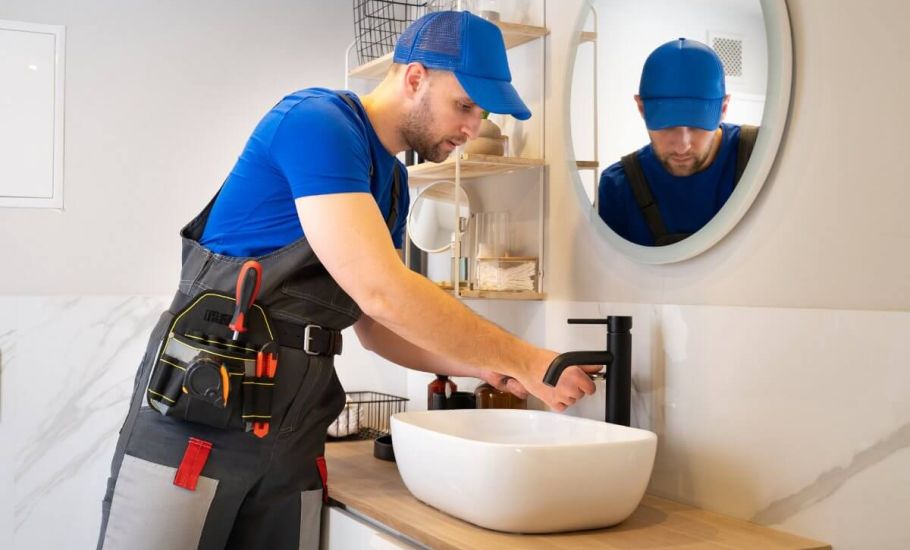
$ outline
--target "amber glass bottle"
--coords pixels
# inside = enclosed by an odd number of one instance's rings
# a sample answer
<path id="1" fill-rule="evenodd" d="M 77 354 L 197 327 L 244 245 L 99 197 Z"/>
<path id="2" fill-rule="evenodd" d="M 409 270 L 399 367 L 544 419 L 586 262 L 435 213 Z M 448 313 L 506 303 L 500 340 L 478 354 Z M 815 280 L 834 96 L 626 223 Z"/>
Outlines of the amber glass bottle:
<path id="1" fill-rule="evenodd" d="M 519 398 L 508 392 L 499 390 L 487 383 L 483 383 L 476 388 L 474 393 L 476 402 L 476 408 L 500 408 L 523 409 L 527 409 L 527 401 Z"/>
<path id="2" fill-rule="evenodd" d="M 457 385 L 446 375 L 436 375 L 436 379 L 429 383 L 427 389 L 427 397 L 428 401 L 427 406 L 428 410 L 432 410 L 434 408 L 433 401 L 433 394 L 442 394 L 447 397 L 450 396 L 457 391 Z"/>

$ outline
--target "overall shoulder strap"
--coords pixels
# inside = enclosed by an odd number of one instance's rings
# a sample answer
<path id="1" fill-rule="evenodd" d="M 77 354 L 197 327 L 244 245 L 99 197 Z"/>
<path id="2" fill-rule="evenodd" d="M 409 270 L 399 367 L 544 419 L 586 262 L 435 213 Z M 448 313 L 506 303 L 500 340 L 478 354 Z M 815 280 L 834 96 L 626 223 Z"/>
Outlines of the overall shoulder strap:
<path id="1" fill-rule="evenodd" d="M 391 204 L 389 213 L 385 221 L 390 233 L 394 230 L 398 215 L 400 198 L 400 192 L 401 178 L 399 165 L 397 161 L 396 161 L 393 168 L 393 179 L 391 193 Z"/>
<path id="2" fill-rule="evenodd" d="M 659 210 L 637 157 L 637 151 L 621 157 L 621 162 L 637 204 L 656 242 L 660 243 L 668 233 L 661 216 Z"/>
<path id="3" fill-rule="evenodd" d="M 759 127 L 748 125 L 742 125 L 740 129 L 738 149 L 737 153 L 736 168 L 734 179 L 734 188 L 738 183 L 747 165 L 752 153 L 759 131 Z"/>

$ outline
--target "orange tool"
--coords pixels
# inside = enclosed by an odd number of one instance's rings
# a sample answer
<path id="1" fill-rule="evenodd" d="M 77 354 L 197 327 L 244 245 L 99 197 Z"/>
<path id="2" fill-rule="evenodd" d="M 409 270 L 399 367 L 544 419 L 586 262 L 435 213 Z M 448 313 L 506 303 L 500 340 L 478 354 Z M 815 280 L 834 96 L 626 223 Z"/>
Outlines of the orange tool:
<path id="1" fill-rule="evenodd" d="M 275 342 L 269 342 L 257 353 L 256 366 L 256 377 L 265 377 L 273 379 L 276 372 L 278 363 L 277 358 L 277 352 Z M 261 438 L 266 436 L 269 431 L 269 422 L 260 422 L 253 423 L 253 434 Z"/>
<path id="2" fill-rule="evenodd" d="M 234 331 L 232 339 L 236 341 L 241 333 L 246 332 L 247 328 L 245 323 L 247 313 L 252 306 L 259 291 L 261 283 L 262 273 L 262 268 L 260 263 L 254 260 L 248 260 L 242 266 L 238 275 L 236 290 L 236 304 L 233 316 L 228 328 Z"/>

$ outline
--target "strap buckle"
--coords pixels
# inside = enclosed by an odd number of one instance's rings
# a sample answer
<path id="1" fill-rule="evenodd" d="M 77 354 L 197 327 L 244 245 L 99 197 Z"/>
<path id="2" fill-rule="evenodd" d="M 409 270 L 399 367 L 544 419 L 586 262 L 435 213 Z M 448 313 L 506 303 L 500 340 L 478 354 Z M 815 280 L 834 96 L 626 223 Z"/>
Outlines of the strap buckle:
<path id="1" fill-rule="evenodd" d="M 304 338 L 303 351 L 308 355 L 315 356 L 321 354 L 318 352 L 310 350 L 310 344 L 312 340 L 311 331 L 314 328 L 321 330 L 323 330 L 323 327 L 313 324 L 307 324 L 304 329 Z"/>

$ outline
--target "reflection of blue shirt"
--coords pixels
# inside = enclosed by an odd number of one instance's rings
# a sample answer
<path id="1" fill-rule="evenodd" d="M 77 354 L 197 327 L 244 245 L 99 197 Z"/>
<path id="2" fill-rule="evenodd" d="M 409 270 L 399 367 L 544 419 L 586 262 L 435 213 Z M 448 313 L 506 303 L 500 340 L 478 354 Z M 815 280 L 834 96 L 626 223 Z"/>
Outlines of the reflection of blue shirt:
<path id="1" fill-rule="evenodd" d="M 708 168 L 690 176 L 680 177 L 669 174 L 654 154 L 650 144 L 640 149 L 637 153 L 640 165 L 656 202 L 668 233 L 694 233 L 702 227 L 719 211 L 733 191 L 740 130 L 739 126 L 722 123 L 722 141 L 716 157 Z M 654 238 L 636 201 L 622 164 L 618 162 L 603 170 L 598 187 L 598 213 L 611 229 L 625 239 L 646 246 L 655 246 Z"/>
<path id="2" fill-rule="evenodd" d="M 399 163 L 401 183 L 397 217 L 392 234 L 395 246 L 400 248 L 409 202 L 406 167 L 384 148 L 356 96 L 349 93 L 359 108 L 353 110 L 331 90 L 312 88 L 296 92 L 284 98 L 265 115 L 252 134 L 221 190 L 212 209 L 200 243 L 218 253 L 236 257 L 260 256 L 289 244 L 304 236 L 296 208 L 295 198 L 323 194 L 361 192 L 373 194 L 384 219 L 390 213 L 393 167 Z"/>

